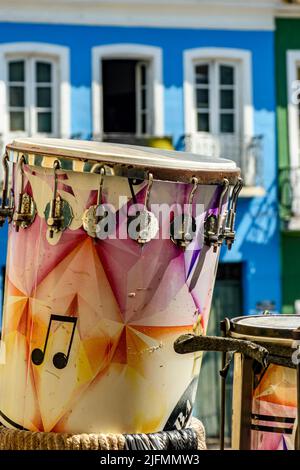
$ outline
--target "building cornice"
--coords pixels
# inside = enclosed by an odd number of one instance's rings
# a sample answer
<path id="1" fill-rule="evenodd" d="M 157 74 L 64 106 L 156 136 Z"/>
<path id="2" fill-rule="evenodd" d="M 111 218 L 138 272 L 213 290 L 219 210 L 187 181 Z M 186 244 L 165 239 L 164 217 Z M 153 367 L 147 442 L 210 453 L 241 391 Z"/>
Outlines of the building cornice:
<path id="1" fill-rule="evenodd" d="M 299 2 L 291 4 L 290 3 L 280 2 L 276 9 L 275 16 L 281 18 L 300 18 L 300 0 Z"/>
<path id="2" fill-rule="evenodd" d="M 162 27 L 173 28 L 197 28 L 243 30 L 273 30 L 276 17 L 296 18 L 300 17 L 300 2 L 291 4 L 280 0 L 178 0 L 30 0 L 0 0 L 0 22 L 9 22 L 67 24 L 95 25 L 130 26 Z"/>
<path id="3" fill-rule="evenodd" d="M 238 0 L 123 0 L 28 0 L 0 0 L 0 21 L 9 22 L 68 24 L 99 25 L 134 26 L 182 28 L 234 29 L 241 30 L 274 30 L 274 13 L 279 0 L 256 0 L 252 1 Z"/>

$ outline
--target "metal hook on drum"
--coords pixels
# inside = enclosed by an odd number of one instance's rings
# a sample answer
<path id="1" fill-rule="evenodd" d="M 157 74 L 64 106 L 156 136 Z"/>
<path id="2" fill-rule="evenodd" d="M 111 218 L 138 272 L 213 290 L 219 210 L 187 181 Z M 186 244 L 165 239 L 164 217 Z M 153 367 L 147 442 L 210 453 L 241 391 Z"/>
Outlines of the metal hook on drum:
<path id="1" fill-rule="evenodd" d="M 103 204 L 102 203 L 102 197 L 103 187 L 105 171 L 104 167 L 101 167 L 100 170 L 100 180 L 98 193 L 97 198 L 97 205 Z"/>
<path id="2" fill-rule="evenodd" d="M 170 237 L 173 242 L 174 243 L 184 249 L 188 248 L 187 247 L 193 239 L 193 235 L 196 230 L 196 222 L 192 214 L 192 211 L 194 196 L 198 186 L 198 179 L 194 176 L 191 181 L 192 185 L 193 185 L 189 195 L 188 202 L 188 210 L 187 214 L 183 213 L 179 216 L 175 217 L 171 223 L 170 230 Z"/>
<path id="3" fill-rule="evenodd" d="M 142 210 L 137 212 L 133 217 L 128 217 L 128 224 L 127 228 L 128 234 L 130 238 L 136 241 L 141 245 L 145 244 L 152 240 L 156 235 L 159 229 L 158 221 L 154 213 L 149 210 L 149 203 L 151 191 L 153 183 L 153 174 L 149 172 L 147 185 L 144 202 L 144 206 Z"/>
<path id="4" fill-rule="evenodd" d="M 32 197 L 26 192 L 24 192 L 24 165 L 26 162 L 25 156 L 23 154 L 18 162 L 18 166 L 17 168 L 20 173 L 21 179 L 20 189 L 19 194 L 17 210 L 13 216 L 13 223 L 15 227 L 18 233 L 20 227 L 24 229 L 29 227 L 34 221 L 36 214 L 36 206 L 34 201 Z"/>
<path id="5" fill-rule="evenodd" d="M 4 178 L 2 194 L 2 198 L 0 210 L 0 228 L 4 225 L 6 219 L 8 219 L 8 223 L 10 223 L 12 219 L 14 206 L 13 201 L 12 188 L 10 191 L 10 195 L 8 199 L 9 190 L 8 192 L 9 180 L 9 159 L 7 154 L 5 154 L 2 161 L 4 172 Z"/>
<path id="6" fill-rule="evenodd" d="M 99 186 L 97 196 L 97 201 L 95 205 L 91 205 L 88 209 L 85 210 L 82 217 L 82 221 L 83 227 L 87 234 L 93 238 L 97 238 L 95 237 L 101 238 L 101 233 L 100 235 L 101 228 L 99 224 L 108 214 L 107 209 L 103 205 L 102 197 L 103 189 L 104 177 L 106 173 L 104 166 L 102 164 L 98 164 L 93 167 L 91 173 L 95 174 L 99 168 L 99 175 L 100 179 L 99 182 Z"/>
<path id="7" fill-rule="evenodd" d="M 46 206 L 44 213 L 46 221 L 49 231 L 49 237 L 52 239 L 55 233 L 63 231 L 70 225 L 73 218 L 73 213 L 72 209 L 70 205 L 66 200 L 62 199 L 58 192 L 58 185 L 57 172 L 61 167 L 59 160 L 55 160 L 53 164 L 54 177 L 53 194 L 53 198 Z"/>
<path id="8" fill-rule="evenodd" d="M 145 209 L 148 209 L 148 206 L 150 198 L 150 194 L 153 183 L 153 174 L 151 173 L 149 173 L 148 178 L 148 182 L 145 197 L 144 205 Z"/>
<path id="9" fill-rule="evenodd" d="M 230 250 L 234 241 L 235 237 L 235 232 L 234 228 L 235 224 L 236 212 L 237 202 L 239 194 L 243 186 L 243 182 L 242 178 L 239 177 L 232 191 L 230 204 L 229 205 L 228 217 L 226 226 L 225 231 L 225 236 L 224 236 L 228 249 Z"/>
<path id="10" fill-rule="evenodd" d="M 229 183 L 228 179 L 224 178 L 223 183 L 223 188 L 220 196 L 218 210 L 218 215 L 210 214 L 206 219 L 204 223 L 204 238 L 205 244 L 209 246 L 213 246 L 214 252 L 216 252 L 218 247 L 222 245 L 224 238 L 225 229 L 225 225 L 227 217 L 227 210 L 222 215 L 222 210 L 224 202 L 229 190 Z"/>

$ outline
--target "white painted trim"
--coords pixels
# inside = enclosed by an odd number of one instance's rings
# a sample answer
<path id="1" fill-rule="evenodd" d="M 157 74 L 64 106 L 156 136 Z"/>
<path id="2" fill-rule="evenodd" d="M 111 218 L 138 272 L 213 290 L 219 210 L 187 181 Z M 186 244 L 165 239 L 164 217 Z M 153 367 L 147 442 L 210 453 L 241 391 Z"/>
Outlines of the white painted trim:
<path id="1" fill-rule="evenodd" d="M 300 151 L 299 132 L 299 125 L 298 104 L 293 99 L 293 95 L 295 91 L 292 87 L 293 82 L 297 82 L 297 67 L 300 67 L 300 50 L 287 50 L 287 89 L 288 111 L 288 131 L 289 153 L 290 166 L 293 168 L 298 167 L 300 163 L 299 158 Z"/>
<path id="2" fill-rule="evenodd" d="M 70 137 L 71 129 L 71 95 L 69 71 L 69 48 L 48 43 L 28 42 L 16 42 L 12 43 L 5 43 L 0 45 L 0 109 L 3 117 L 0 121 L 0 134 L 3 141 L 7 140 L 8 134 L 8 119 L 6 111 L 7 107 L 6 86 L 6 66 L 7 58 L 24 56 L 28 55 L 33 56 L 39 56 L 57 61 L 58 70 L 59 96 L 59 104 L 58 108 L 59 126 L 58 133 L 60 138 L 66 138 Z"/>
<path id="3" fill-rule="evenodd" d="M 174 0 L 35 0 L 27 0 L 25 9 L 23 0 L 0 0 L 0 21 L 12 22 L 66 24 L 105 25 L 138 26 L 145 26 L 175 28 L 201 28 L 239 30 L 275 30 L 274 20 L 275 13 L 284 10 L 279 0 Z M 289 13 L 293 10 L 284 6 Z"/>
<path id="4" fill-rule="evenodd" d="M 241 130 L 243 135 L 249 137 L 253 136 L 254 132 L 253 106 L 252 95 L 252 60 L 250 51 L 240 49 L 222 48 L 196 48 L 184 50 L 184 110 L 185 134 L 192 134 L 196 132 L 195 123 L 196 125 L 194 99 L 194 64 L 199 60 L 225 59 L 241 63 L 241 73 L 240 78 L 242 89 L 241 88 L 242 98 L 242 128 Z"/>
<path id="5" fill-rule="evenodd" d="M 153 133 L 157 136 L 164 136 L 164 105 L 163 94 L 162 71 L 162 50 L 158 47 L 148 46 L 137 44 L 110 44 L 112 45 L 97 46 L 92 49 L 92 94 L 93 138 L 101 138 L 103 131 L 102 102 L 102 90 L 101 61 L 105 58 L 120 58 L 146 60 L 151 63 L 152 75 L 153 116 Z"/>

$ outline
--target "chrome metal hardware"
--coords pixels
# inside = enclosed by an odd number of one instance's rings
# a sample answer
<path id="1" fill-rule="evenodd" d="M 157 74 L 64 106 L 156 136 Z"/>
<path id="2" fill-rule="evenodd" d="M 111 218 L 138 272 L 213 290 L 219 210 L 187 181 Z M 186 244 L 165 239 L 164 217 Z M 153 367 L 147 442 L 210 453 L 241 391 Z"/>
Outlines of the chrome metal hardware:
<path id="1" fill-rule="evenodd" d="M 4 178 L 2 194 L 2 199 L 0 209 L 0 228 L 4 225 L 6 219 L 8 219 L 8 224 L 12 221 L 14 205 L 13 198 L 13 194 L 12 189 L 8 190 L 9 182 L 9 167 L 8 165 L 9 159 L 7 154 L 5 154 L 2 161 L 4 170 Z"/>
<path id="2" fill-rule="evenodd" d="M 239 194 L 243 186 L 243 182 L 242 178 L 238 178 L 238 179 L 232 191 L 231 198 L 229 205 L 228 215 L 226 227 L 224 236 L 226 244 L 229 250 L 230 250 L 234 241 L 235 237 L 235 232 L 234 228 L 235 224 L 236 212 L 237 202 Z"/>
<path id="3" fill-rule="evenodd" d="M 193 177 L 191 183 L 192 181 L 193 186 L 190 193 L 188 201 L 188 210 L 187 214 L 184 213 L 174 218 L 175 219 L 171 222 L 170 231 L 170 235 L 171 239 L 176 245 L 182 247 L 180 248 L 186 249 L 187 247 L 193 239 L 194 234 L 196 230 L 196 223 L 195 219 L 192 214 L 192 208 L 194 196 L 198 186 L 198 179 L 195 177 Z"/>
<path id="4" fill-rule="evenodd" d="M 58 184 L 57 177 L 57 170 L 60 169 L 60 162 L 56 159 L 53 165 L 54 175 L 54 179 L 53 198 L 46 206 L 44 213 L 49 232 L 49 237 L 53 239 L 54 233 L 64 231 L 70 225 L 73 218 L 73 212 L 71 207 L 69 203 L 63 199 L 61 197 L 58 193 L 57 188 Z"/>
<path id="5" fill-rule="evenodd" d="M 141 211 L 137 211 L 137 214 L 132 218 L 129 217 L 128 231 L 129 237 L 133 239 L 142 245 L 152 240 L 156 235 L 158 231 L 159 227 L 158 221 L 155 215 L 148 209 L 151 190 L 153 182 L 153 177 L 152 173 L 149 173 L 144 203 L 144 207 Z"/>
<path id="6" fill-rule="evenodd" d="M 225 232 L 225 227 L 227 216 L 227 210 L 222 215 L 222 209 L 224 202 L 229 190 L 229 183 L 228 179 L 224 178 L 223 183 L 223 189 L 220 196 L 219 202 L 218 211 L 217 215 L 211 214 L 207 217 L 204 223 L 204 241 L 207 246 L 212 246 L 215 253 L 220 245 L 221 246 L 224 240 Z"/>
<path id="7" fill-rule="evenodd" d="M 36 214 L 36 206 L 34 201 L 32 197 L 26 192 L 24 192 L 24 169 L 23 167 L 25 163 L 25 158 L 21 157 L 18 162 L 18 168 L 21 179 L 20 191 L 19 194 L 17 210 L 13 215 L 13 223 L 18 233 L 20 227 L 24 229 L 29 227 L 34 221 Z"/>
<path id="8" fill-rule="evenodd" d="M 82 221 L 84 230 L 88 233 L 88 235 L 94 238 L 101 234 L 97 233 L 100 229 L 98 223 L 107 215 L 107 211 L 102 204 L 102 197 L 103 185 L 105 173 L 105 168 L 99 164 L 94 167 L 92 172 L 95 173 L 99 169 L 99 173 L 100 177 L 99 186 L 97 197 L 97 201 L 96 205 L 92 205 L 87 209 L 83 212 Z"/>

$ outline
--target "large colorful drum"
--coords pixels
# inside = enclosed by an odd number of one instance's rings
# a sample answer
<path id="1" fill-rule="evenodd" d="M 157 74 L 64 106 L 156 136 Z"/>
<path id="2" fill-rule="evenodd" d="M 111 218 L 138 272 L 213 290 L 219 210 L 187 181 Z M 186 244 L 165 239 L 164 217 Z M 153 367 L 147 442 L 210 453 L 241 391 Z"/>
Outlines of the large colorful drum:
<path id="1" fill-rule="evenodd" d="M 253 360 L 239 353 L 235 353 L 234 370 L 233 403 L 232 444 L 234 449 L 271 450 L 280 450 L 295 449 L 296 443 L 298 393 L 297 392 L 297 368 L 300 358 L 298 349 L 300 342 L 294 339 L 299 336 L 300 316 L 294 315 L 257 315 L 248 317 L 241 317 L 231 320 L 230 336 L 251 341 L 263 346 L 268 350 L 270 355 L 267 368 L 256 367 Z"/>
<path id="2" fill-rule="evenodd" d="M 5 170 L 12 172 L 12 191 L 8 190 L 7 176 L 0 217 L 10 220 L 0 367 L 0 420 L 5 426 L 36 431 L 145 433 L 186 427 L 191 415 L 201 360 L 199 353 L 181 358 L 172 350 L 175 339 L 183 333 L 206 331 L 220 247 L 224 239 L 231 245 L 234 237 L 233 228 L 236 198 L 240 188 L 239 172 L 234 163 L 228 160 L 203 158 L 189 154 L 118 145 L 91 142 L 21 139 L 9 144 L 4 161 Z M 235 184 L 229 212 L 226 212 L 229 190 Z"/>

